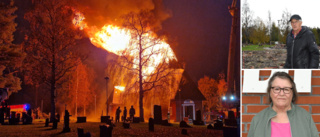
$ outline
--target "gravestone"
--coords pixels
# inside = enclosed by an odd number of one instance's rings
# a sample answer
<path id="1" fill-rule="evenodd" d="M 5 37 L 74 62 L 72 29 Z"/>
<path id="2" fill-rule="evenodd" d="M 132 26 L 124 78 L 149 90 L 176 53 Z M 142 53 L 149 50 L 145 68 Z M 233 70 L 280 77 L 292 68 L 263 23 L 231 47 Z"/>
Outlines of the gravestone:
<path id="1" fill-rule="evenodd" d="M 140 123 L 140 117 L 134 117 L 133 119 L 133 123 Z"/>
<path id="2" fill-rule="evenodd" d="M 58 124 L 58 120 L 55 118 L 54 117 L 52 129 L 57 129 L 57 124 L 58 126 L 57 122 Z"/>
<path id="3" fill-rule="evenodd" d="M 157 105 L 154 105 L 154 123 L 157 124 L 162 124 L 162 117 L 161 106 Z"/>
<path id="4" fill-rule="evenodd" d="M 222 120 L 215 120 L 216 123 L 214 123 L 214 128 L 220 130 L 223 128 L 223 124 Z"/>
<path id="5" fill-rule="evenodd" d="M 84 137 L 84 129 L 82 128 L 77 128 L 77 131 L 78 137 Z"/>
<path id="6" fill-rule="evenodd" d="M 149 127 L 149 131 L 155 132 L 154 131 L 154 119 L 153 118 L 149 118 L 149 125 L 148 123 Z"/>
<path id="7" fill-rule="evenodd" d="M 91 133 L 90 132 L 84 133 L 84 129 L 82 128 L 77 128 L 77 131 L 78 137 L 91 137 Z"/>
<path id="8" fill-rule="evenodd" d="M 45 122 L 45 127 L 48 127 L 49 125 L 49 118 L 47 118 Z"/>
<path id="9" fill-rule="evenodd" d="M 85 123 L 86 121 L 86 117 L 77 117 L 77 123 Z"/>
<path id="10" fill-rule="evenodd" d="M 181 134 L 185 135 L 189 135 L 188 134 L 186 129 L 182 129 L 181 132 Z"/>
<path id="11" fill-rule="evenodd" d="M 198 110 L 196 112 L 196 120 L 193 121 L 193 124 L 196 125 L 204 125 L 204 123 L 201 118 L 202 114 L 201 116 L 201 112 L 202 111 Z"/>
<path id="12" fill-rule="evenodd" d="M 4 124 L 4 107 L 3 107 L 1 108 L 0 109 L 0 124 Z"/>
<path id="13" fill-rule="evenodd" d="M 113 126 L 109 125 L 100 125 L 100 137 L 112 137 L 112 132 Z"/>
<path id="14" fill-rule="evenodd" d="M 210 123 L 207 127 L 207 129 L 214 129 L 214 128 Z"/>
<path id="15" fill-rule="evenodd" d="M 185 122 L 186 121 L 181 121 L 179 125 L 179 127 L 183 127 L 190 128 L 192 127 Z"/>
<path id="16" fill-rule="evenodd" d="M 107 122 L 110 118 L 110 116 L 101 116 L 101 123 L 107 123 Z"/>
<path id="17" fill-rule="evenodd" d="M 161 125 L 166 126 L 174 126 L 172 124 L 167 121 L 169 120 L 162 120 L 162 121 Z"/>
<path id="18" fill-rule="evenodd" d="M 68 111 L 69 110 L 65 110 L 64 123 L 63 133 L 64 132 L 70 132 L 69 121 L 70 121 L 69 117 L 71 116 Z"/>
<path id="19" fill-rule="evenodd" d="M 124 123 L 123 121 L 123 128 L 127 129 L 130 128 L 130 123 L 125 121 Z"/>

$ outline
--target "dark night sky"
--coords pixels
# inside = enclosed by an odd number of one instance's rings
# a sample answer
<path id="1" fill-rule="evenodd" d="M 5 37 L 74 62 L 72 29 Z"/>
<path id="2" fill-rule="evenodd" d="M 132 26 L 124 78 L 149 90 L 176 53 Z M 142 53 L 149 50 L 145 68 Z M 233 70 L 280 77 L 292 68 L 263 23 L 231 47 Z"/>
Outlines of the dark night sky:
<path id="1" fill-rule="evenodd" d="M 175 39 L 179 45 L 172 48 L 174 50 L 178 59 L 186 62 L 186 69 L 194 81 L 196 82 L 205 75 L 216 78 L 220 72 L 227 73 L 227 68 L 230 31 L 231 31 L 232 17 L 228 10 L 228 6 L 232 4 L 232 0 L 164 0 L 164 6 L 172 11 L 172 17 L 163 22 L 163 31 L 167 32 L 170 36 L 169 39 Z M 240 43 L 240 32 L 238 28 L 237 39 L 237 45 L 235 59 L 236 82 L 239 91 L 240 83 Z M 237 5 L 239 8 L 239 0 Z"/>

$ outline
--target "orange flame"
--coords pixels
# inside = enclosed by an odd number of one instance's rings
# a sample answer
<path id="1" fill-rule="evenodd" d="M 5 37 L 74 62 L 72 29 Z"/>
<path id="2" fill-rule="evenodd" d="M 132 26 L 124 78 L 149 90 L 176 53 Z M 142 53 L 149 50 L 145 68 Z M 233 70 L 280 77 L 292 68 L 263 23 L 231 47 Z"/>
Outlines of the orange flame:
<path id="1" fill-rule="evenodd" d="M 131 35 L 130 31 L 125 28 L 121 28 L 116 26 L 105 24 L 100 30 L 95 27 L 91 27 L 90 29 L 84 21 L 85 17 L 79 12 L 75 12 L 76 16 L 73 21 L 74 25 L 80 29 L 85 29 L 87 32 L 89 37 L 92 44 L 96 46 L 104 49 L 108 51 L 116 54 L 120 56 L 123 51 L 130 49 L 138 49 L 138 44 L 130 45 Z M 150 58 L 151 63 L 149 63 L 147 67 L 142 70 L 145 75 L 149 75 L 152 74 L 157 67 L 164 59 L 167 64 L 170 60 L 177 60 L 169 44 L 168 44 L 163 40 L 161 40 L 161 42 L 155 45 L 154 48 L 149 48 L 145 51 L 143 53 L 145 56 L 151 54 L 155 51 L 160 51 L 159 54 L 153 54 Z M 134 57 L 134 63 L 138 65 L 139 59 L 138 60 L 139 51 L 137 50 L 130 50 L 130 51 L 129 55 L 133 57 Z M 133 65 L 134 68 L 138 67 L 137 65 Z M 145 45 L 148 46 L 150 45 Z"/>

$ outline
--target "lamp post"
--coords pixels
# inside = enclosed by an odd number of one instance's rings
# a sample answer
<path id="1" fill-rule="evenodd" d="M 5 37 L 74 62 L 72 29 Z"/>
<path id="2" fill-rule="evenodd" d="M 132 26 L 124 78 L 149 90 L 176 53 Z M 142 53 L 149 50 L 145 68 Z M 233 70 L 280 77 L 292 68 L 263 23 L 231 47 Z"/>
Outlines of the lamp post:
<path id="1" fill-rule="evenodd" d="M 109 106 L 108 97 L 108 83 L 109 77 L 105 77 L 106 83 L 106 98 L 107 102 L 106 100 L 107 109 L 106 107 L 107 117 L 108 115 L 108 110 Z"/>

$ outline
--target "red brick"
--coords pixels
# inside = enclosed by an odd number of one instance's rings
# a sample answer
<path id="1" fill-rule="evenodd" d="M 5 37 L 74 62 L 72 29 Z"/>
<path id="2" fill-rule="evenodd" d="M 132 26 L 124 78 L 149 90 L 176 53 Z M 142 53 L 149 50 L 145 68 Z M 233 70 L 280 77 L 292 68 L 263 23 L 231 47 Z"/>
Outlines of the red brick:
<path id="1" fill-rule="evenodd" d="M 312 87 L 312 94 L 320 94 L 320 87 Z"/>
<path id="2" fill-rule="evenodd" d="M 271 74 L 271 70 L 260 70 L 259 75 L 262 76 L 270 76 Z"/>
<path id="3" fill-rule="evenodd" d="M 260 102 L 260 96 L 242 96 L 242 103 L 245 104 L 260 104 L 261 100 Z"/>
<path id="4" fill-rule="evenodd" d="M 318 70 L 313 70 L 312 72 L 312 76 L 320 76 L 320 71 Z"/>
<path id="5" fill-rule="evenodd" d="M 320 104 L 320 95 L 319 97 L 317 96 L 299 96 L 297 102 L 297 104 Z"/>
<path id="6" fill-rule="evenodd" d="M 320 78 L 312 78 L 311 83 L 311 85 L 320 85 Z"/>
<path id="7" fill-rule="evenodd" d="M 320 130 L 320 124 L 316 124 L 316 126 L 318 130 L 319 132 Z"/>
<path id="8" fill-rule="evenodd" d="M 320 113 L 320 106 L 312 106 L 312 113 Z"/>
<path id="9" fill-rule="evenodd" d="M 242 122 L 251 122 L 252 118 L 256 115 L 247 115 L 243 114 L 242 117 Z"/>
<path id="10" fill-rule="evenodd" d="M 247 124 L 247 132 L 249 132 L 250 126 L 252 124 Z"/>
<path id="11" fill-rule="evenodd" d="M 265 104 L 269 104 L 268 98 L 267 95 L 265 96 L 263 96 L 263 102 L 261 103 Z"/>
<path id="12" fill-rule="evenodd" d="M 243 104 L 241 110 L 242 113 L 246 113 L 244 109 L 244 108 Z"/>
<path id="13" fill-rule="evenodd" d="M 242 133 L 242 137 L 247 137 L 248 133 Z"/>
<path id="14" fill-rule="evenodd" d="M 320 122 L 320 115 L 312 115 L 312 117 L 315 123 L 316 122 Z"/>
<path id="15" fill-rule="evenodd" d="M 293 70 L 289 70 L 288 74 L 291 76 L 294 76 L 294 71 Z"/>
<path id="16" fill-rule="evenodd" d="M 309 112 L 309 106 L 303 105 L 297 105 L 303 108 L 308 112 Z"/>
<path id="17" fill-rule="evenodd" d="M 270 106 L 268 105 L 263 105 L 259 106 L 261 105 L 257 106 L 253 106 L 249 105 L 247 107 L 247 113 L 257 113 L 266 108 Z"/>
<path id="18" fill-rule="evenodd" d="M 242 132 L 244 132 L 244 130 L 245 124 L 242 124 Z"/>

